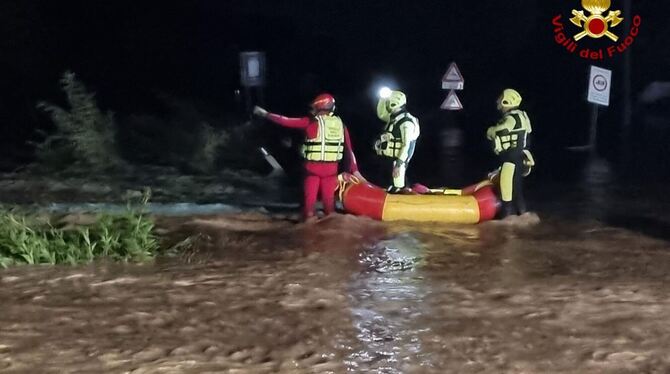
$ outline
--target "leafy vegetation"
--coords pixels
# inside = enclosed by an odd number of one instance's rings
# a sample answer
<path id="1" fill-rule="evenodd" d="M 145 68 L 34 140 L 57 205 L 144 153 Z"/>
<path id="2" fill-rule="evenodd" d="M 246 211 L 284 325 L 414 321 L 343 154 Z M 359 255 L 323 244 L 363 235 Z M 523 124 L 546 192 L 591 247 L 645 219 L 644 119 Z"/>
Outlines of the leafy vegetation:
<path id="1" fill-rule="evenodd" d="M 105 170 L 123 164 L 116 147 L 116 127 L 113 114 L 109 112 L 102 112 L 96 103 L 95 94 L 88 91 L 84 84 L 78 81 L 73 72 L 65 72 L 60 82 L 63 90 L 66 95 L 69 108 L 63 108 L 50 103 L 40 102 L 37 107 L 48 113 L 56 126 L 56 131 L 52 134 L 45 136 L 44 141 L 36 145 L 37 157 L 40 163 L 60 167 L 73 164 L 85 165 L 92 169 Z"/>
<path id="2" fill-rule="evenodd" d="M 7 210 L 0 212 L 0 267 L 5 267 L 22 264 L 75 264 L 89 262 L 99 257 L 119 261 L 142 261 L 154 257 L 159 249 L 159 243 L 154 231 L 154 222 L 142 212 L 142 208 L 133 208 L 129 205 L 127 211 L 122 215 L 98 214 L 91 224 L 73 225 L 62 222 L 54 223 L 35 214 L 20 213 Z M 146 204 L 149 195 L 145 194 L 141 204 Z"/>

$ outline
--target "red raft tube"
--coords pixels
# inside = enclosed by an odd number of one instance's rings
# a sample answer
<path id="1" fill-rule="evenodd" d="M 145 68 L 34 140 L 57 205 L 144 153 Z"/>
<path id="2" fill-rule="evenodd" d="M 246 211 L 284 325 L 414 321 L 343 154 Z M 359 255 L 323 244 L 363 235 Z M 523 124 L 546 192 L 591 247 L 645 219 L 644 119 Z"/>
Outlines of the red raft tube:
<path id="1" fill-rule="evenodd" d="M 493 219 L 496 215 L 500 202 L 494 190 L 493 184 L 489 179 L 459 190 L 442 188 L 429 190 L 422 194 L 388 194 L 384 189 L 369 183 L 362 182 L 352 175 L 344 173 L 340 177 L 339 197 L 347 213 L 355 215 L 364 216 L 383 221 L 399 221 L 436 222 L 474 224 Z"/>

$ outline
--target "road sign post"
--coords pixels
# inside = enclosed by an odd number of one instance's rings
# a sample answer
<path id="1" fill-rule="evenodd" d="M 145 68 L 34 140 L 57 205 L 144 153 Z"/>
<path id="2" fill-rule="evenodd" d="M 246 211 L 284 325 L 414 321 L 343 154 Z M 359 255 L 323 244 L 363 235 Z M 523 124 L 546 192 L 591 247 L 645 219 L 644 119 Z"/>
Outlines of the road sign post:
<path id="1" fill-rule="evenodd" d="M 442 78 L 442 89 L 449 90 L 449 92 L 446 98 L 443 102 L 440 108 L 446 110 L 459 110 L 463 109 L 463 106 L 455 91 L 456 90 L 464 90 L 464 79 L 455 62 L 452 62 Z"/>
<path id="2" fill-rule="evenodd" d="M 612 74 L 611 70 L 601 68 L 592 65 L 590 69 L 587 101 L 590 102 L 592 107 L 590 128 L 589 135 L 589 148 L 592 156 L 595 156 L 597 149 L 597 129 L 599 106 L 609 106 L 611 85 L 612 81 Z"/>

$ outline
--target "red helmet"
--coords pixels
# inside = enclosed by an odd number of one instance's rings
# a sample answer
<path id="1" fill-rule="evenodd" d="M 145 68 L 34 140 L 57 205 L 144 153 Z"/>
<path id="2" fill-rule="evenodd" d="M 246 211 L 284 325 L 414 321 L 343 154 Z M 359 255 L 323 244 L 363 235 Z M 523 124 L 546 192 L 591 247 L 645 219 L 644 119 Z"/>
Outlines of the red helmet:
<path id="1" fill-rule="evenodd" d="M 330 112 L 334 111 L 335 107 L 335 98 L 330 94 L 326 93 L 322 93 L 315 98 L 311 103 L 311 107 L 318 112 Z"/>

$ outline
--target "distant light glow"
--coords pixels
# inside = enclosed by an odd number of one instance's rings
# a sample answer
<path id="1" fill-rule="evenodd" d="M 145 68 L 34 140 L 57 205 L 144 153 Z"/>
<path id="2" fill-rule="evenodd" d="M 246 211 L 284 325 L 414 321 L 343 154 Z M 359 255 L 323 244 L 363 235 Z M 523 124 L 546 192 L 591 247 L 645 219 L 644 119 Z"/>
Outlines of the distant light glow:
<path id="1" fill-rule="evenodd" d="M 378 95 L 380 96 L 378 97 L 385 99 L 390 97 L 391 96 L 392 90 L 388 87 L 382 87 L 379 91 Z"/>

